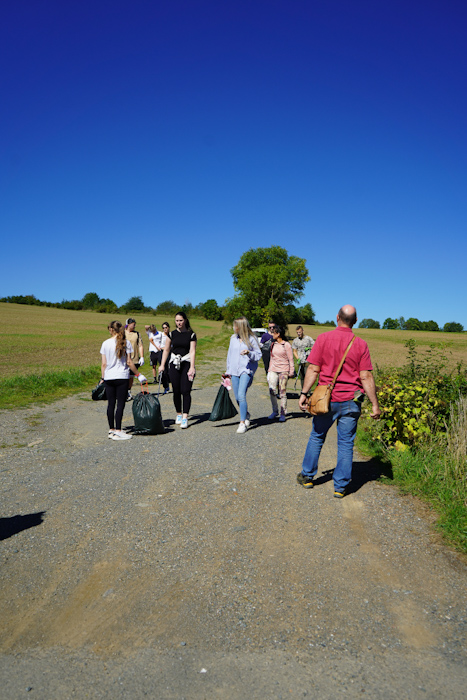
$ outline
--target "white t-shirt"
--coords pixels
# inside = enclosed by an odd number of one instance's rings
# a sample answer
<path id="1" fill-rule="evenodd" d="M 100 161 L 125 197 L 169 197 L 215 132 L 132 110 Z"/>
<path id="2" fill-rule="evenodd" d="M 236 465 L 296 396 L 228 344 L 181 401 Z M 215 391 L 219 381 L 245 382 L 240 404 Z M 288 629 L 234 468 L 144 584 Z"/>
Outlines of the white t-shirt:
<path id="1" fill-rule="evenodd" d="M 167 336 L 163 332 L 159 331 L 154 334 L 150 331 L 146 331 L 147 334 L 150 341 L 153 340 L 157 347 L 155 347 L 153 343 L 149 342 L 149 352 L 156 352 L 160 349 L 163 350 L 166 344 Z"/>
<path id="2" fill-rule="evenodd" d="M 117 337 L 111 337 L 102 343 L 100 354 L 106 356 L 106 368 L 104 374 L 104 380 L 123 379 L 129 379 L 129 368 L 127 364 L 127 354 L 131 355 L 132 351 L 132 346 L 129 340 L 126 341 L 126 353 L 119 359 L 116 354 L 116 347 Z"/>

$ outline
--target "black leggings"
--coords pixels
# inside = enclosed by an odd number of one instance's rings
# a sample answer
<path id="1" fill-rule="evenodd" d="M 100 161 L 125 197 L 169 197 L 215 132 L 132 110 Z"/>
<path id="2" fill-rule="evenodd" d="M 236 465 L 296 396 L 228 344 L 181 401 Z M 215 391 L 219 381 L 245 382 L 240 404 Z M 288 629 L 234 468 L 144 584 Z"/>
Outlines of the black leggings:
<path id="1" fill-rule="evenodd" d="M 173 401 L 177 414 L 185 413 L 188 414 L 191 406 L 191 391 L 193 382 L 189 380 L 188 373 L 190 366 L 190 362 L 182 362 L 178 371 L 171 362 L 169 365 L 169 374 L 173 392 Z M 183 412 L 182 409 L 182 397 L 183 399 Z"/>
<path id="2" fill-rule="evenodd" d="M 113 430 L 115 428 L 121 431 L 122 418 L 127 397 L 129 383 L 128 379 L 105 380 L 106 389 L 106 393 L 108 401 L 107 414 L 109 429 Z M 115 404 L 117 404 L 117 408 L 115 412 Z"/>

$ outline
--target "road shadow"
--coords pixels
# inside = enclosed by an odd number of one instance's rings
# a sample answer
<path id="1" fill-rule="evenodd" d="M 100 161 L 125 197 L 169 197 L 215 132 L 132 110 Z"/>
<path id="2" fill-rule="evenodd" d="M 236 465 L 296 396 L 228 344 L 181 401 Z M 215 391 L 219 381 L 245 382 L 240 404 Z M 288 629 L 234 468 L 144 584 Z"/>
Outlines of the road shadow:
<path id="1" fill-rule="evenodd" d="M 393 477 L 391 465 L 375 457 L 367 461 L 354 461 L 352 468 L 352 480 L 347 490 L 347 494 L 356 493 L 367 483 L 378 480 L 383 476 L 392 479 Z M 315 487 L 324 484 L 332 480 L 334 469 L 329 469 L 322 472 L 314 481 Z"/>
<path id="2" fill-rule="evenodd" d="M 189 425 L 192 426 L 208 421 L 211 414 L 211 412 L 207 412 L 205 413 L 192 415 L 189 420 Z"/>
<path id="3" fill-rule="evenodd" d="M 10 517 L 0 518 L 0 540 L 4 540 L 22 531 L 42 524 L 45 515 L 45 511 L 34 513 L 24 515 L 17 515 Z"/>

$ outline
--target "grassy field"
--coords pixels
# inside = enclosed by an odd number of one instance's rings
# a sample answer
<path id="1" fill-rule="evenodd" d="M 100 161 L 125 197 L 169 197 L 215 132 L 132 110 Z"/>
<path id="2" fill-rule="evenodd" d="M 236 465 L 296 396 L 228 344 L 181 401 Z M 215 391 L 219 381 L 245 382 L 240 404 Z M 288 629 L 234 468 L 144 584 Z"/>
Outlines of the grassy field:
<path id="1" fill-rule="evenodd" d="M 50 400 L 74 391 L 87 389 L 99 379 L 100 345 L 108 336 L 107 324 L 114 319 L 114 315 L 52 308 L 0 303 L 0 321 L 3 329 L 4 349 L 0 361 L 1 374 L 0 387 L 0 407 L 25 405 L 39 399 Z M 429 347 L 431 343 L 445 343 L 452 368 L 460 361 L 467 365 L 467 333 L 461 334 L 356 329 L 356 334 L 368 342 L 373 362 L 378 365 L 401 366 L 405 361 L 407 353 L 403 343 L 413 336 L 419 345 Z M 231 330 L 222 323 L 203 319 L 192 319 L 192 325 L 198 336 L 197 367 L 199 384 L 204 385 L 217 382 L 219 375 L 225 368 L 225 357 Z M 147 314 L 134 314 L 138 329 L 143 335 L 146 363 L 144 367 L 146 376 L 152 376 L 148 361 L 148 343 L 143 326 L 154 322 L 159 328 L 165 320 L 174 328 L 174 319 Z M 328 331 L 330 327 L 304 326 L 305 332 L 315 339 L 320 333 Z M 288 331 L 295 337 L 295 324 L 291 324 Z M 125 317 L 116 315 L 123 322 Z"/>

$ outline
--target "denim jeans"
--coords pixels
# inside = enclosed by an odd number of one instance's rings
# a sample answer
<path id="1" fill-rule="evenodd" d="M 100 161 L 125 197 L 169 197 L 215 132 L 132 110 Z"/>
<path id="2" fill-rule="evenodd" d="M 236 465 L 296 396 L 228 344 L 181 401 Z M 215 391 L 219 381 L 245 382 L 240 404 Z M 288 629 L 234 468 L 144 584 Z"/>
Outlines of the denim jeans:
<path id="1" fill-rule="evenodd" d="M 330 413 L 313 417 L 313 428 L 306 449 L 302 465 L 302 471 L 303 475 L 314 478 L 317 472 L 320 453 L 328 431 L 334 422 L 337 421 L 338 444 L 337 457 L 337 463 L 333 475 L 335 491 L 343 491 L 350 481 L 352 473 L 353 449 L 358 420 L 361 412 L 361 405 L 352 400 L 343 402 L 330 402 Z"/>
<path id="2" fill-rule="evenodd" d="M 253 375 L 245 372 L 238 376 L 231 375 L 231 381 L 233 389 L 240 411 L 240 421 L 246 421 L 248 410 L 246 399 L 246 392 L 251 385 L 253 380 Z"/>

